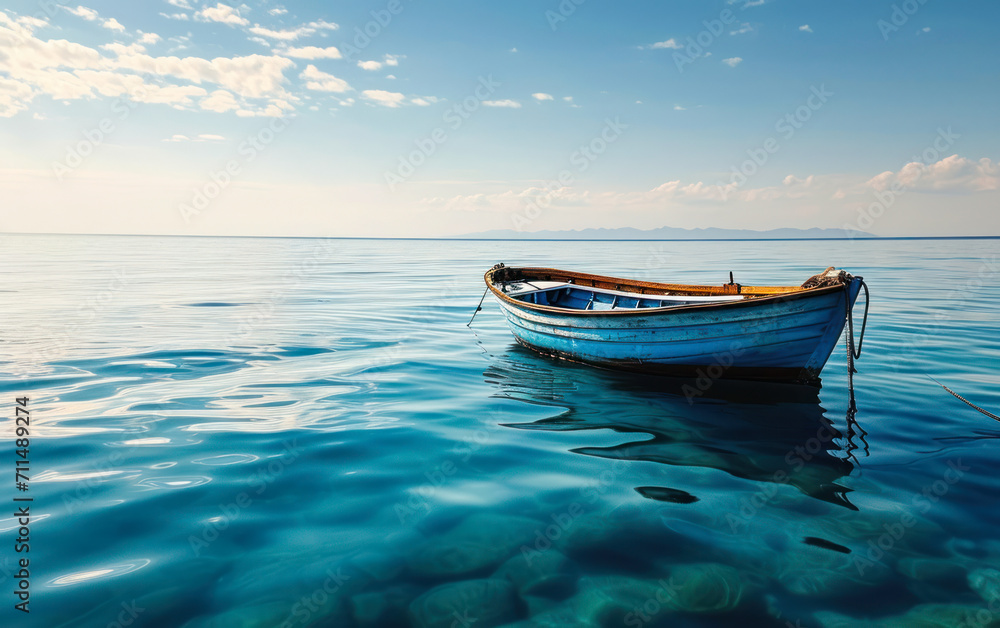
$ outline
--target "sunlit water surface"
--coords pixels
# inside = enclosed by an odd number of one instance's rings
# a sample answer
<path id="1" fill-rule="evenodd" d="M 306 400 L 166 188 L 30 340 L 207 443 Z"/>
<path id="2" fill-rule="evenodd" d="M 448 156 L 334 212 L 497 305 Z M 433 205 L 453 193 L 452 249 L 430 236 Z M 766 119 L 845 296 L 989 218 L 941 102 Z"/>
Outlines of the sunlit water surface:
<path id="1" fill-rule="evenodd" d="M 31 397 L 30 489 L 15 491 L 12 421 L 8 420 L 1 496 L 31 496 L 30 617 L 14 610 L 16 521 L 0 514 L 3 625 L 102 626 L 727 626 L 986 625 L 1000 621 L 999 425 L 931 382 L 930 375 L 983 408 L 1000 411 L 1000 274 L 996 241 L 636 242 L 452 242 L 116 237 L 4 236 L 0 403 L 11 418 L 16 396 Z M 495 304 L 488 300 L 471 328 L 465 327 L 482 293 L 482 273 L 499 260 L 666 281 L 724 283 L 731 269 L 742 284 L 795 284 L 833 264 L 864 276 L 872 290 L 871 316 L 856 381 L 857 423 L 849 421 L 845 350 L 839 345 L 823 374 L 823 388 L 725 384 L 630 376 L 544 358 L 516 346 Z"/>

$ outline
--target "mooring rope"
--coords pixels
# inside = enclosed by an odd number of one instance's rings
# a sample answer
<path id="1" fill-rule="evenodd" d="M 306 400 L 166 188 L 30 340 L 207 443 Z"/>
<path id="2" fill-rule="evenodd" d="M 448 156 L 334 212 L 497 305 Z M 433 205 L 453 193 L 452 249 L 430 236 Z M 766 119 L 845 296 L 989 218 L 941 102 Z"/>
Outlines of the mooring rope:
<path id="1" fill-rule="evenodd" d="M 482 308 L 482 304 L 489 289 L 488 286 L 483 294 L 483 295 L 477 307 L 470 320 L 467 324 L 467 327 L 471 327 L 472 322 L 473 322 L 476 315 Z"/>
<path id="2" fill-rule="evenodd" d="M 861 286 L 865 292 L 865 307 L 862 325 L 856 349 L 854 341 L 853 309 L 849 295 L 849 285 L 845 287 L 845 307 L 848 326 L 847 341 L 847 353 L 848 375 L 849 388 L 852 393 L 850 401 L 852 409 L 854 409 L 853 386 L 853 375 L 857 370 L 854 365 L 854 360 L 859 359 L 861 355 L 863 342 L 866 329 L 868 315 L 870 303 L 870 294 L 867 286 L 863 279 L 859 279 Z"/>
<path id="3" fill-rule="evenodd" d="M 983 414 L 1000 422 L 1000 417 L 974 404 L 963 397 L 928 374 L 927 377 L 936 383 L 949 393 L 961 401 Z"/>

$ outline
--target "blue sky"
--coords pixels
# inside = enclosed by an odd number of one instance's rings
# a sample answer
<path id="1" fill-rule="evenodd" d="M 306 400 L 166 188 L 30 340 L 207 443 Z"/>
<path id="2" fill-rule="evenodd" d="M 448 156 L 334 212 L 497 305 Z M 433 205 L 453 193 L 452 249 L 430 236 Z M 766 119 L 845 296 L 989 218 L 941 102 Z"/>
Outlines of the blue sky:
<path id="1" fill-rule="evenodd" d="M 787 0 L 610 3 L 593 0 L 482 2 L 371 1 L 347 3 L 287 2 L 209 3 L 181 0 L 117 3 L 94 0 L 64 5 L 43 0 L 5 3 L 0 22 L 0 231 L 343 236 L 437 236 L 497 229 L 533 230 L 602 227 L 858 228 L 882 235 L 1000 235 L 1000 171 L 995 2 L 794 2 Z"/>

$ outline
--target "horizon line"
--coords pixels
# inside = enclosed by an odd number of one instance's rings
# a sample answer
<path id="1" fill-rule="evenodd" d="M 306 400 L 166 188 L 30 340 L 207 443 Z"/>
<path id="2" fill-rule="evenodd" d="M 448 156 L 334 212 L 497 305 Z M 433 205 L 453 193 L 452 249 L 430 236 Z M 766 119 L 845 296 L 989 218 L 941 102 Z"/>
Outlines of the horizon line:
<path id="1" fill-rule="evenodd" d="M 160 237 L 183 238 L 233 238 L 256 239 L 323 239 L 346 240 L 388 240 L 411 241 L 487 241 L 510 242 L 535 241 L 540 242 L 677 242 L 702 241 L 844 241 L 865 240 L 869 241 L 884 240 L 977 240 L 1000 239 L 1000 235 L 926 236 L 886 236 L 868 235 L 852 237 L 786 237 L 780 238 L 758 237 L 731 237 L 727 238 L 699 237 L 677 238 L 574 238 L 544 237 L 500 238 L 457 236 L 403 237 L 377 236 L 342 236 L 252 235 L 165 234 L 95 233 L 16 232 L 0 232 L 1 235 L 100 237 Z"/>

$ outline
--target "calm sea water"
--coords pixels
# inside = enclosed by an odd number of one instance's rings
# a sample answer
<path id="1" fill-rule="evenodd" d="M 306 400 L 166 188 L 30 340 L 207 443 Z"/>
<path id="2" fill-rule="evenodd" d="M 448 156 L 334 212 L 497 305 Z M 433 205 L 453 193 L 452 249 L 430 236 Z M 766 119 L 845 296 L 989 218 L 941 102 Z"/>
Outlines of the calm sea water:
<path id="1" fill-rule="evenodd" d="M 3 236 L 0 370 L 5 423 L 0 524 L 0 623 L 9 626 L 688 626 L 984 626 L 1000 623 L 1000 512 L 997 506 L 1000 424 L 961 403 L 928 378 L 932 376 L 980 406 L 1000 412 L 1000 268 L 997 241 L 638 242 L 452 242 L 116 237 Z M 795 284 L 833 264 L 864 276 L 873 291 L 870 322 L 855 384 L 857 415 L 849 421 L 845 350 L 838 348 L 823 374 L 822 389 L 719 383 L 692 397 L 689 381 L 624 375 L 540 357 L 516 346 L 495 305 L 488 300 L 471 329 L 465 326 L 482 292 L 482 273 L 499 260 L 667 281 L 724 283 L 731 269 L 742 284 Z M 15 488 L 14 398 L 30 397 L 30 483 L 23 493 Z M 14 497 L 30 496 L 30 553 L 15 554 Z M 30 557 L 30 616 L 15 610 L 18 559 Z"/>

